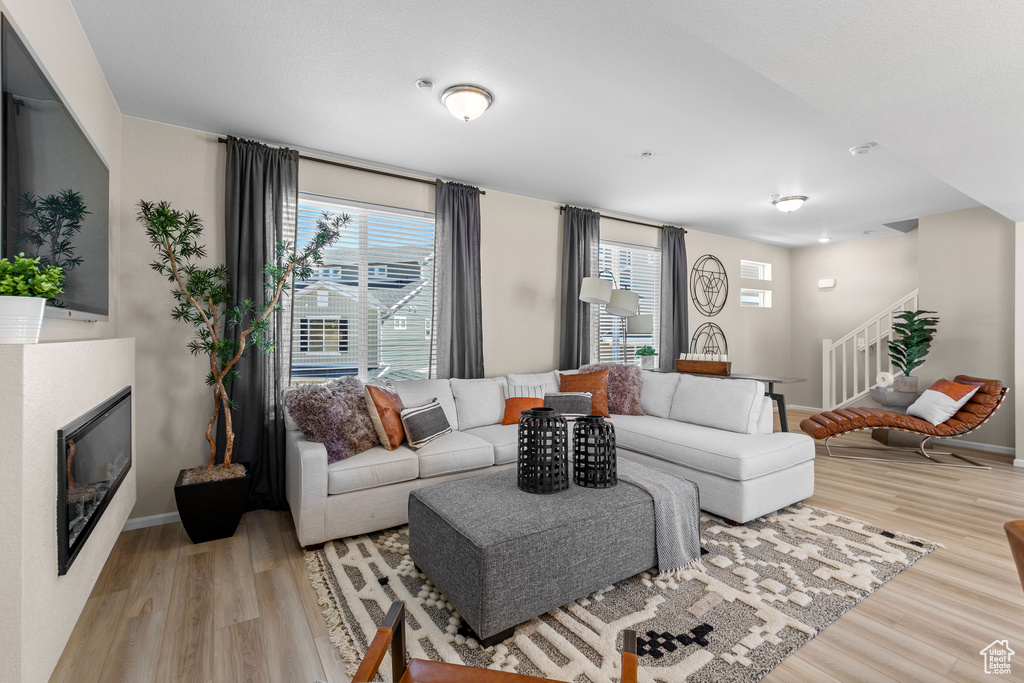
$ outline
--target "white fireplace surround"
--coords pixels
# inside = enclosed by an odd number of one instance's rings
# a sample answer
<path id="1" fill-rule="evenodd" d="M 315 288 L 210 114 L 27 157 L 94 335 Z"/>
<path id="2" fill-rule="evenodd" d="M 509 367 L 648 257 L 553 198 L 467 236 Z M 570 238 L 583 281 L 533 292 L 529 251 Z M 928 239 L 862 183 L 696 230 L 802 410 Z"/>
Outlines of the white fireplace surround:
<path id="1" fill-rule="evenodd" d="M 113 339 L 0 346 L 0 520 L 0 615 L 0 670 L 14 682 L 48 681 L 109 554 L 136 501 L 136 466 L 133 401 L 133 464 L 65 577 L 57 575 L 56 501 L 57 497 L 57 430 L 126 386 L 135 386 L 135 339 Z"/>

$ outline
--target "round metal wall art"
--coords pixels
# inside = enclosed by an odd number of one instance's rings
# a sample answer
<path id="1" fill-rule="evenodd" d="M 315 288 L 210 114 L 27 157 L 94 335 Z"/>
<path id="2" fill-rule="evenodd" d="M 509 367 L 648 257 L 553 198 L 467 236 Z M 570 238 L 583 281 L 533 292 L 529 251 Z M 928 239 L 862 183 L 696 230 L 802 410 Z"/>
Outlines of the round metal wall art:
<path id="1" fill-rule="evenodd" d="M 728 296 L 728 278 L 724 267 L 720 260 L 709 253 L 698 258 L 691 269 L 689 284 L 691 297 L 698 310 L 706 316 L 711 317 L 716 315 L 723 310 Z"/>
<path id="2" fill-rule="evenodd" d="M 728 354 L 728 347 L 726 338 L 724 332 L 717 324 L 710 322 L 706 322 L 699 326 L 693 334 L 690 344 L 690 352 L 695 353 L 717 355 Z"/>

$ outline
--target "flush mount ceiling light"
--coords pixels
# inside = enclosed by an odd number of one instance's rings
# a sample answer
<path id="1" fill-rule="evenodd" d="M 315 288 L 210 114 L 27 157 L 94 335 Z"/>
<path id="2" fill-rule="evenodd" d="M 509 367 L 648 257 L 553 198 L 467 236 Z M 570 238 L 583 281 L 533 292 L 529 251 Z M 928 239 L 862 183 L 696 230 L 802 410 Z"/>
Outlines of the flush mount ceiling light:
<path id="1" fill-rule="evenodd" d="M 478 86 L 466 84 L 451 86 L 443 92 L 440 98 L 444 105 L 452 115 L 467 122 L 476 118 L 483 114 L 493 102 L 493 97 L 489 91 Z"/>
<path id="2" fill-rule="evenodd" d="M 827 237 L 822 237 L 818 239 L 819 243 L 827 243 L 831 241 L 831 238 Z"/>
<path id="3" fill-rule="evenodd" d="M 795 211 L 800 208 L 807 199 L 807 196 L 785 196 L 787 197 L 773 196 L 772 203 L 779 211 L 787 213 Z"/>

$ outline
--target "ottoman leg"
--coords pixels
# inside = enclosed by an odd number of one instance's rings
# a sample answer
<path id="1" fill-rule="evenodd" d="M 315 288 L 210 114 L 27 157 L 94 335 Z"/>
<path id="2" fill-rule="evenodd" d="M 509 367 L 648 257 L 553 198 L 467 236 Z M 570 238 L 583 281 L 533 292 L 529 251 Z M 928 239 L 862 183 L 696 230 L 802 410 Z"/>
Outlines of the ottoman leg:
<path id="1" fill-rule="evenodd" d="M 477 641 L 481 643 L 482 647 L 487 648 L 494 646 L 510 638 L 514 635 L 515 627 L 511 627 L 492 636 L 490 638 L 484 639 L 477 637 Z"/>

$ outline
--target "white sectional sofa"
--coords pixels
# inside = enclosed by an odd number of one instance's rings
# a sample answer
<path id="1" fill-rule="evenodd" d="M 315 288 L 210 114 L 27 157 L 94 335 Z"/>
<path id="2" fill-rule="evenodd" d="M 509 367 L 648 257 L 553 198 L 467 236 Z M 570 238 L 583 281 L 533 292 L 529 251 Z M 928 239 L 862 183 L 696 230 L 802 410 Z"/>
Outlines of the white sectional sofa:
<path id="1" fill-rule="evenodd" d="M 772 433 L 772 406 L 763 384 L 749 380 L 733 380 L 667 373 L 643 372 L 642 416 L 613 415 L 619 456 L 684 477 L 699 486 L 701 508 L 734 522 L 745 522 L 809 497 L 813 492 L 813 439 L 801 433 Z M 287 436 L 287 496 L 300 543 L 307 546 L 407 523 L 408 494 L 415 488 L 516 466 L 518 425 L 501 425 L 504 409 L 503 383 L 540 384 L 557 391 L 558 377 L 555 372 L 479 380 L 412 380 L 393 383 L 406 406 L 438 398 L 454 431 L 414 452 L 405 444 L 390 452 L 379 446 L 328 466 L 325 446 L 305 439 L 291 424 Z"/>

